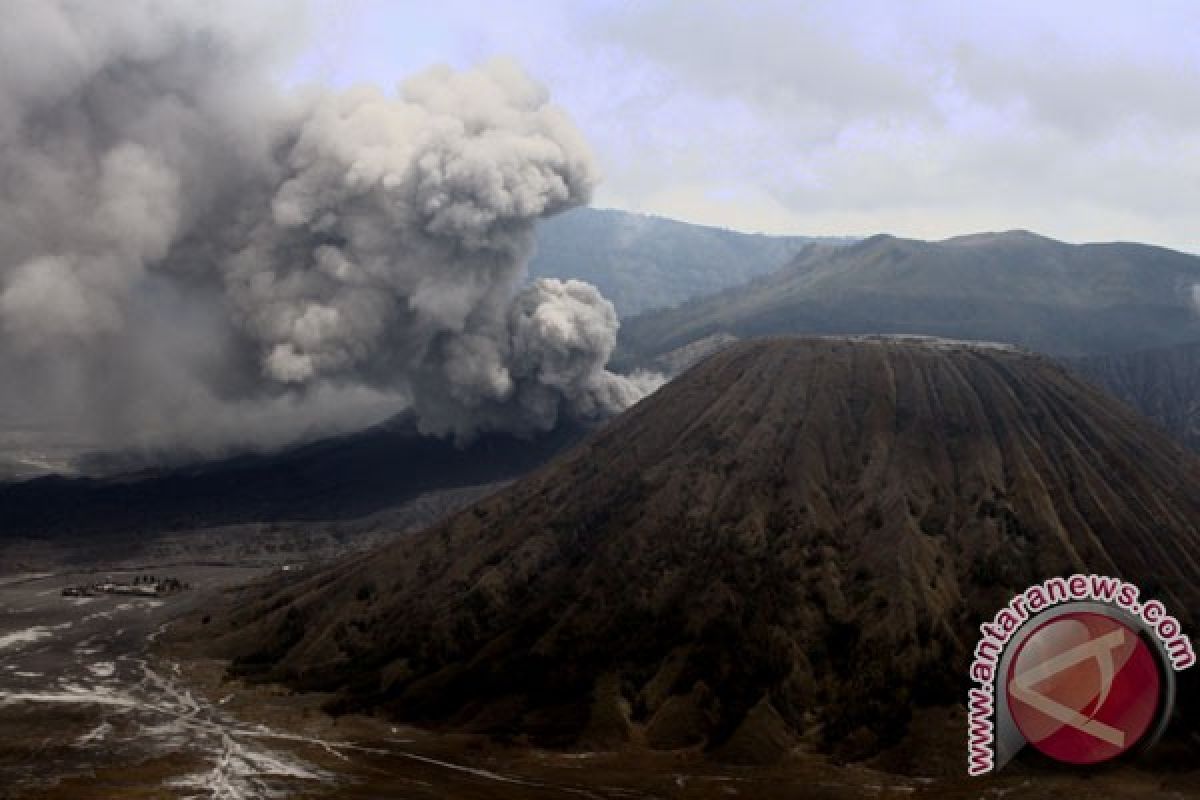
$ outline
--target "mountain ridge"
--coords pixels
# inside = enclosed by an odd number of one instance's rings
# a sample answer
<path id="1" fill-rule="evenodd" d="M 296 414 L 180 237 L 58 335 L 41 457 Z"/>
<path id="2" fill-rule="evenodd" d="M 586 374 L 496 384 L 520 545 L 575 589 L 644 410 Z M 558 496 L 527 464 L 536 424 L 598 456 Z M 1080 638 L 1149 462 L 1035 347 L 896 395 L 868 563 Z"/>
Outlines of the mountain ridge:
<path id="1" fill-rule="evenodd" d="M 693 297 L 731 286 L 782 267 L 806 244 L 817 242 L 833 247 L 849 242 L 853 238 L 768 235 L 694 224 L 658 216 L 608 209 L 580 208 L 543 220 L 537 228 L 538 245 L 529 265 L 530 277 L 576 278 L 593 284 L 611 301 L 622 317 L 656 308 L 674 306 Z"/>
<path id="2" fill-rule="evenodd" d="M 1193 304 L 1192 287 L 1200 284 L 1200 258 L 1153 246 L 1119 243 L 1072 245 L 1028 233 L 975 234 L 934 243 L 882 234 L 829 252 L 806 248 L 781 270 L 680 306 L 624 320 L 620 336 L 622 364 L 645 363 L 660 354 L 712 335 L 907 333 L 1005 341 L 1053 355 L 1076 356 L 1122 352 L 1200 340 L 1200 313 Z"/>

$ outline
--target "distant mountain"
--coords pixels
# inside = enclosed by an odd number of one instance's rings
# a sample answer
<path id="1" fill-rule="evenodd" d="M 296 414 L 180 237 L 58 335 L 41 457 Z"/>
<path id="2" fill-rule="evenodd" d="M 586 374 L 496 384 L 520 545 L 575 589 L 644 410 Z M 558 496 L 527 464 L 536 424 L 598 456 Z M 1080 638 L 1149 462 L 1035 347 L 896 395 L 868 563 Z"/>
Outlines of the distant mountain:
<path id="1" fill-rule="evenodd" d="M 671 307 L 691 298 L 741 283 L 785 265 L 805 244 L 818 240 L 812 238 L 756 235 L 620 211 L 579 208 L 541 222 L 537 230 L 538 248 L 530 266 L 531 277 L 579 278 L 594 284 L 613 302 L 620 315 L 625 316 L 660 307 Z M 821 239 L 829 244 L 848 243 L 853 239 Z"/>
<path id="2" fill-rule="evenodd" d="M 845 248 L 805 247 L 787 267 L 745 285 L 689 302 L 680 308 L 625 320 L 622 329 L 622 363 L 639 363 L 716 333 L 740 337 L 784 333 L 910 333 L 1007 342 L 1054 355 L 1075 356 L 1125 352 L 1200 340 L 1200 314 L 1193 303 L 1193 286 L 1200 284 L 1200 257 L 1133 243 L 1073 245 L 1018 231 L 924 242 L 879 235 Z"/>
<path id="3" fill-rule="evenodd" d="M 1122 354 L 1075 359 L 1069 362 L 1071 366 L 1154 421 L 1193 450 L 1200 452 L 1200 341 L 1188 344 Z"/>
<path id="4" fill-rule="evenodd" d="M 669 749 L 698 746 L 733 762 L 771 760 L 807 734 L 848 756 L 861 756 L 904 738 L 914 706 L 959 703 L 979 625 L 1025 586 L 1057 574 L 1092 570 L 1134 579 L 1190 620 L 1200 618 L 1200 461 L 1130 410 L 1051 361 L 1015 350 L 932 340 L 759 340 L 732 345 L 681 376 L 545 467 L 440 525 L 309 577 L 248 589 L 224 615 L 176 634 L 203 637 L 210 652 L 234 657 L 233 675 L 340 693 L 342 709 L 372 709 L 415 720 L 557 743 L 614 744 L 629 740 Z"/>
<path id="5" fill-rule="evenodd" d="M 571 422 L 533 440 L 498 434 L 483 435 L 463 449 L 446 440 L 420 435 L 409 419 L 401 417 L 364 431 L 297 446 L 271 455 L 248 455 L 176 469 L 147 471 L 108 478 L 73 478 L 54 476 L 0 485 L 0 538 L 152 533 L 254 522 L 349 519 L 396 507 L 426 492 L 467 487 L 514 479 L 536 467 L 583 436 L 585 429 Z"/>

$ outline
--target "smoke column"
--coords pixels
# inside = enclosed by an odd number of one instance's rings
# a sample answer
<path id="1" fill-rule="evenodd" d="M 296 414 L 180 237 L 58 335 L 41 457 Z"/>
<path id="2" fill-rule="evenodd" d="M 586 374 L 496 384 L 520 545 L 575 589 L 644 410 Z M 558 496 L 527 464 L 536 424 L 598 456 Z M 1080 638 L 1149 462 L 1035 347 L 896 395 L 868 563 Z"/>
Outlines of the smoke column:
<path id="1" fill-rule="evenodd" d="M 9 5 L 0 32 L 0 255 L 0 417 L 50 429 L 68 427 L 108 446 L 185 447 L 200 451 L 285 441 L 305 431 L 357 425 L 401 408 L 412 408 L 423 431 L 465 439 L 487 429 L 525 433 L 552 428 L 561 415 L 592 416 L 619 412 L 655 386 L 654 378 L 620 376 L 606 370 L 618 326 L 613 308 L 593 287 L 576 281 L 523 284 L 537 219 L 587 202 L 597 177 L 590 151 L 566 115 L 516 65 L 497 61 L 463 73 L 436 67 L 387 91 L 373 87 L 284 93 L 270 75 L 300 33 L 278 27 L 295 14 L 290 5 L 140 2 L 92 3 L 60 1 Z"/>

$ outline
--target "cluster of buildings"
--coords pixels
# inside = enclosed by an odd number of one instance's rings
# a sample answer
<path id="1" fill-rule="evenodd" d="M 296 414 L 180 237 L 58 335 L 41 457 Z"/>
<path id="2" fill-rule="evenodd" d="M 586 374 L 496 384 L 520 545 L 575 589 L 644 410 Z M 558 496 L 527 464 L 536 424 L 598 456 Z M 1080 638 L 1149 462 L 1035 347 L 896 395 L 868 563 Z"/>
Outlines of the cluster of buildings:
<path id="1" fill-rule="evenodd" d="M 190 586 L 173 577 L 157 578 L 152 575 L 137 575 L 130 584 L 110 581 L 90 584 L 83 584 L 65 587 L 62 591 L 63 597 L 88 597 L 103 594 L 146 596 L 158 596 L 182 591 L 190 588 Z"/>

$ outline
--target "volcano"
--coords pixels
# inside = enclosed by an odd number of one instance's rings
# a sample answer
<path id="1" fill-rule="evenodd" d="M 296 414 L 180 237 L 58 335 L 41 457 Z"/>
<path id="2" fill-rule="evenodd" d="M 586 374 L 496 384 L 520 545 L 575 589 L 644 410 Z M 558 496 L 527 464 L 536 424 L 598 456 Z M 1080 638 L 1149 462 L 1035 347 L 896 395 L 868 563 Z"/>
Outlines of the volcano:
<path id="1" fill-rule="evenodd" d="M 336 708 L 376 710 L 403 719 L 554 743 L 636 741 L 658 748 L 700 747 L 730 760 L 757 760 L 784 752 L 801 737 L 878 749 L 905 737 L 913 707 L 960 703 L 978 627 L 1020 589 L 1054 575 L 1090 570 L 1134 580 L 1190 622 L 1200 613 L 1200 461 L 1143 418 L 1049 360 L 1004 346 L 931 339 L 864 337 L 755 340 L 734 345 L 698 365 L 535 473 L 436 527 L 313 575 L 248 589 L 225 617 L 205 626 L 207 646 L 231 660 L 233 675 L 337 693 Z"/>

